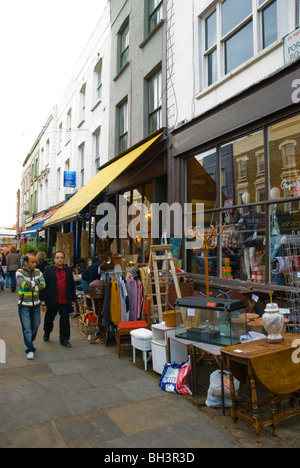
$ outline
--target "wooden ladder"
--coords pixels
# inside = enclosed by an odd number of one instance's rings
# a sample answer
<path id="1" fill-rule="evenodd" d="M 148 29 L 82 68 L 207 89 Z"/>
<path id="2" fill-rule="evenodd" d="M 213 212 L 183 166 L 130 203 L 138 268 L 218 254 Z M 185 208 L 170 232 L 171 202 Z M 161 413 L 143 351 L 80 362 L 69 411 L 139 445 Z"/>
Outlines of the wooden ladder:
<path id="1" fill-rule="evenodd" d="M 169 285 L 170 277 L 170 272 L 174 283 L 177 296 L 177 298 L 182 298 L 175 267 L 174 260 L 172 253 L 172 245 L 154 245 L 150 247 L 150 253 L 148 271 L 145 294 L 145 297 L 150 296 L 152 297 L 151 308 L 151 320 L 154 316 L 154 308 L 157 308 L 158 312 L 159 322 L 163 322 L 163 312 L 168 310 Z M 158 268 L 158 262 L 166 263 L 166 268 L 162 270 Z M 156 304 L 154 304 L 154 297 L 156 297 Z M 162 288 L 164 292 L 160 292 Z"/>

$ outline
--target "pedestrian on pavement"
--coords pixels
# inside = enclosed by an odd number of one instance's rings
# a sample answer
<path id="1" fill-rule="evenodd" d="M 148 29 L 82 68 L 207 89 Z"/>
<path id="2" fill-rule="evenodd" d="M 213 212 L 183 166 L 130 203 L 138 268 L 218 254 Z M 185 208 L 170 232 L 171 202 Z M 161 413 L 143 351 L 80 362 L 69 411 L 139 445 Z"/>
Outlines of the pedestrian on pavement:
<path id="1" fill-rule="evenodd" d="M 51 265 L 47 262 L 46 257 L 46 253 L 44 252 L 38 252 L 36 256 L 37 262 L 37 266 L 42 273 L 43 273 L 45 268 Z"/>
<path id="2" fill-rule="evenodd" d="M 24 267 L 20 268 L 16 273 L 16 280 L 18 287 L 18 305 L 19 313 L 26 349 L 27 359 L 31 360 L 34 359 L 36 350 L 33 344 L 37 335 L 41 320 L 41 312 L 40 308 L 41 304 L 39 294 L 45 287 L 45 281 L 41 272 L 36 267 L 36 259 L 35 255 L 28 255 L 24 257 Z"/>
<path id="3" fill-rule="evenodd" d="M 44 300 L 47 308 L 44 324 L 44 341 L 48 342 L 53 329 L 55 317 L 59 312 L 60 318 L 60 337 L 59 337 L 61 345 L 70 348 L 70 320 L 69 315 L 76 300 L 76 292 L 72 269 L 64 264 L 65 258 L 65 254 L 61 251 L 56 251 L 54 259 L 54 264 L 45 268 L 44 272 L 44 276 L 46 284 L 46 288 L 42 292 L 41 299 Z"/>
<path id="4" fill-rule="evenodd" d="M 20 256 L 15 246 L 10 247 L 10 252 L 7 256 L 6 263 L 7 272 L 10 278 L 11 282 L 11 291 L 13 294 L 16 290 L 16 274 L 17 270 L 21 268 L 21 265 Z"/>

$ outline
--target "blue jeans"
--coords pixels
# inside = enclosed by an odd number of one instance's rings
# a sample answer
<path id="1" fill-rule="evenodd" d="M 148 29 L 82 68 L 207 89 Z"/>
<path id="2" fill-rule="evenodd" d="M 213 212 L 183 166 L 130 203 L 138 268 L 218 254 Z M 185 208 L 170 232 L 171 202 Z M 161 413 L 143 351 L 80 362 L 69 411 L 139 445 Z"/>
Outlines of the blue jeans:
<path id="1" fill-rule="evenodd" d="M 8 271 L 6 274 L 6 288 L 9 288 L 10 286 L 10 275 Z"/>
<path id="2" fill-rule="evenodd" d="M 26 347 L 26 353 L 32 352 L 36 351 L 33 344 L 36 338 L 41 321 L 40 307 L 38 307 L 31 309 L 27 307 L 19 307 L 19 315 L 22 327 L 25 345 Z"/>
<path id="3" fill-rule="evenodd" d="M 9 272 L 11 284 L 11 291 L 14 292 L 16 291 L 16 271 L 11 271 Z"/>

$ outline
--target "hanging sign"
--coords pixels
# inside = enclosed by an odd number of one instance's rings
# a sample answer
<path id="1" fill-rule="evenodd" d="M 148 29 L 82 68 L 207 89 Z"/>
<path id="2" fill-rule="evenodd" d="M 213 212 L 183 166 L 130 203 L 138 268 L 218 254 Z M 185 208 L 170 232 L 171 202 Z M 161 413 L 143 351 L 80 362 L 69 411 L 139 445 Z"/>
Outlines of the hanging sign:
<path id="1" fill-rule="evenodd" d="M 76 188 L 76 172 L 66 171 L 64 171 L 64 187 Z"/>

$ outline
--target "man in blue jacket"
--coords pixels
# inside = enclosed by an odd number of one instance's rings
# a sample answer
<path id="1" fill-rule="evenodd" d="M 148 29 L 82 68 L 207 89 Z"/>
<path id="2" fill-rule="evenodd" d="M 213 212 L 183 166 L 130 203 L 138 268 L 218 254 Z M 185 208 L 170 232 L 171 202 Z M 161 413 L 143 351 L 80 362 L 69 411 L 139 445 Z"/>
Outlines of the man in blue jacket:
<path id="1" fill-rule="evenodd" d="M 64 264 L 65 258 L 64 252 L 56 251 L 54 259 L 54 264 L 45 268 L 44 273 L 44 278 L 46 283 L 46 287 L 42 294 L 42 300 L 44 300 L 47 308 L 44 324 L 44 341 L 48 343 L 53 327 L 55 318 L 58 312 L 60 317 L 60 341 L 61 345 L 67 348 L 71 348 L 70 339 L 70 320 L 69 316 L 72 306 L 76 300 L 76 292 L 72 269 Z"/>

